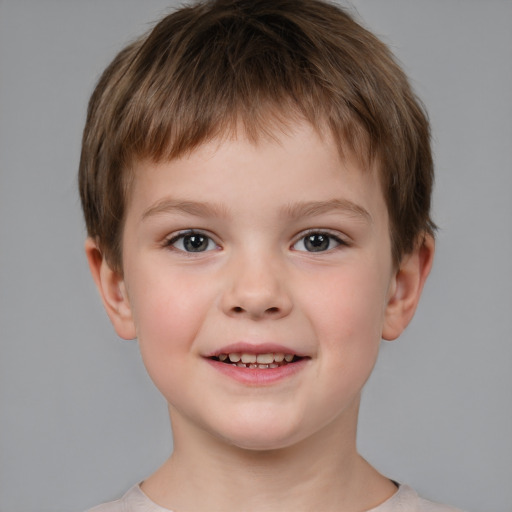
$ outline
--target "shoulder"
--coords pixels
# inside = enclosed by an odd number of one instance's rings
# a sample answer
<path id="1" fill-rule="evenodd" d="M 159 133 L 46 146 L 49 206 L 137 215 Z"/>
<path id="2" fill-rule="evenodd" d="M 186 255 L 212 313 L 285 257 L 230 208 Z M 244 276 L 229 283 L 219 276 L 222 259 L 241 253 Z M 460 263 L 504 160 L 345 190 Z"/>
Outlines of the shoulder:
<path id="1" fill-rule="evenodd" d="M 429 501 L 420 497 L 412 488 L 406 485 L 400 485 L 397 493 L 384 503 L 368 512 L 464 512 L 460 510 L 452 507 Z M 129 490 L 123 497 L 118 500 L 100 505 L 89 510 L 86 512 L 172 512 L 158 506 L 146 497 L 142 492 L 138 484 Z"/>
<path id="2" fill-rule="evenodd" d="M 400 486 L 396 494 L 387 501 L 369 512 L 464 512 L 455 508 L 430 501 L 420 497 L 415 490 L 406 485 L 400 485 Z"/>
<path id="3" fill-rule="evenodd" d="M 135 485 L 121 498 L 117 500 L 99 505 L 87 511 L 88 512 L 160 512 L 164 510 L 149 500 L 142 492 L 139 485 Z"/>

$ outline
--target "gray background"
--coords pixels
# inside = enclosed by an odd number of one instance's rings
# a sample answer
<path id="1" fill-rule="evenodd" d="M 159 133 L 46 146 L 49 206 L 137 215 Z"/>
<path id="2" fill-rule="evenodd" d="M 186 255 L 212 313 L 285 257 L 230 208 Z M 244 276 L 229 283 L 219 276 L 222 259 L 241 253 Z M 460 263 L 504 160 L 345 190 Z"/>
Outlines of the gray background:
<path id="1" fill-rule="evenodd" d="M 85 237 L 76 188 L 76 171 L 87 100 L 98 75 L 121 47 L 169 9 L 172 2 L 161 0 L 0 0 L 0 511 L 5 512 L 78 511 L 118 495 L 155 469 L 167 456 L 172 446 L 165 404 L 144 373 L 136 343 L 118 340 L 107 320 L 88 273 L 82 247 Z M 397 480 L 408 482 L 426 496 L 476 512 L 512 511 L 512 141 L 512 0 L 360 0 L 353 3 L 366 24 L 394 48 L 427 106 L 432 119 L 437 170 L 434 216 L 441 227 L 435 266 L 416 317 L 400 341 L 384 345 L 378 366 L 364 394 L 359 441 L 360 451 L 382 471 Z"/>

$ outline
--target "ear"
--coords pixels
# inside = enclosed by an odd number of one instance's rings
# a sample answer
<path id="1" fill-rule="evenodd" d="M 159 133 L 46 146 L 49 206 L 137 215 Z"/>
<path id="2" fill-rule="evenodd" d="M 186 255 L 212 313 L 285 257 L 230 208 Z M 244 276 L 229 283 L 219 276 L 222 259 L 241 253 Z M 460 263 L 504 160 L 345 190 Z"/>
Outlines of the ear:
<path id="1" fill-rule="evenodd" d="M 136 336 L 136 331 L 123 277 L 120 273 L 111 268 L 103 255 L 96 242 L 92 238 L 87 238 L 85 245 L 85 249 L 91 273 L 98 289 L 106 311 L 116 332 L 122 339 L 134 339 Z"/>
<path id="2" fill-rule="evenodd" d="M 419 301 L 423 287 L 432 267 L 435 245 L 433 237 L 427 233 L 420 241 L 412 252 L 404 256 L 396 273 L 391 281 L 389 296 L 385 312 L 385 317 L 382 338 L 389 341 L 396 339 L 403 331 L 412 319 Z"/>

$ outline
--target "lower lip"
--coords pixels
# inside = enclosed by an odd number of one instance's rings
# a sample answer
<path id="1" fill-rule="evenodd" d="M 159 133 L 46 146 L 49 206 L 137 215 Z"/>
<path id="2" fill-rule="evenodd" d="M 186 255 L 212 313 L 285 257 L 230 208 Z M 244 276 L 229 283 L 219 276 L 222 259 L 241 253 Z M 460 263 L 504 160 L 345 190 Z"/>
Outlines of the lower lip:
<path id="1" fill-rule="evenodd" d="M 298 361 L 280 366 L 276 368 L 261 369 L 257 368 L 253 369 L 235 366 L 231 364 L 222 362 L 212 359 L 206 359 L 211 366 L 223 374 L 239 382 L 247 385 L 258 386 L 269 385 L 290 377 L 304 369 L 308 361 L 307 357 Z"/>

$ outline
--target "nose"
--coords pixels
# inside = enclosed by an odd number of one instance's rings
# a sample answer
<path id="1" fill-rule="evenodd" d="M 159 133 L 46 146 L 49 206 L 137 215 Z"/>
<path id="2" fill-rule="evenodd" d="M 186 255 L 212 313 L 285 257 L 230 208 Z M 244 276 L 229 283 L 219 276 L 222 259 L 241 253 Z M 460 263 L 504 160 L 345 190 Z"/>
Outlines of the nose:
<path id="1" fill-rule="evenodd" d="M 285 268 L 272 258 L 254 254 L 246 257 L 238 258 L 230 263 L 227 272 L 226 284 L 221 301 L 224 313 L 233 317 L 245 317 L 256 320 L 265 319 L 278 319 L 289 315 L 292 309 L 292 300 L 288 291 Z"/>

